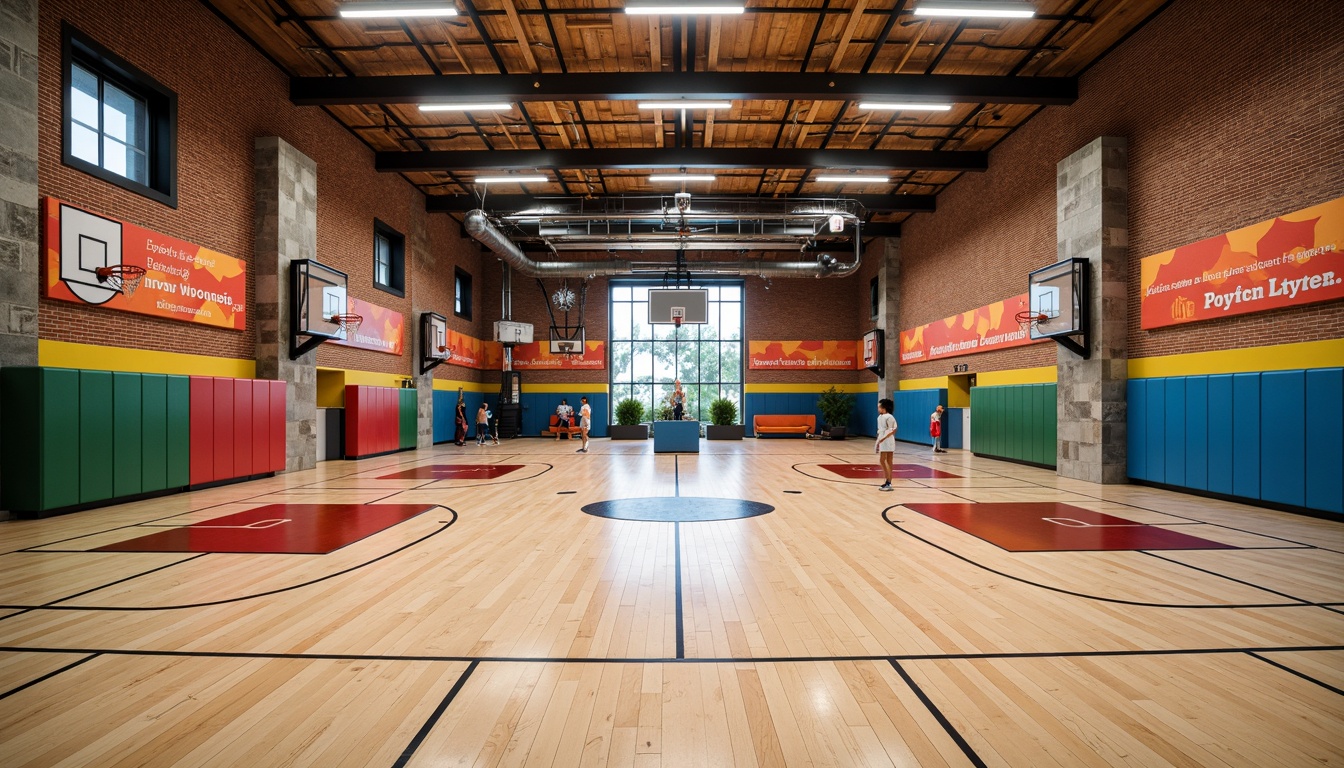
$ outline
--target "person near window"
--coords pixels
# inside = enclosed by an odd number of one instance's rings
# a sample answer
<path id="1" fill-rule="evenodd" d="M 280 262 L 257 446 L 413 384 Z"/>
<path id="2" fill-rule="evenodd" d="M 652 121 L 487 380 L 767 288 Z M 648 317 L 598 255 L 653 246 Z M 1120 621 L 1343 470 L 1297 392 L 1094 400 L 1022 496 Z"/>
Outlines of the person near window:
<path id="1" fill-rule="evenodd" d="M 674 388 L 669 397 L 673 410 L 673 420 L 682 420 L 686 398 L 686 394 L 682 388 L 681 381 L 678 379 L 674 381 Z"/>

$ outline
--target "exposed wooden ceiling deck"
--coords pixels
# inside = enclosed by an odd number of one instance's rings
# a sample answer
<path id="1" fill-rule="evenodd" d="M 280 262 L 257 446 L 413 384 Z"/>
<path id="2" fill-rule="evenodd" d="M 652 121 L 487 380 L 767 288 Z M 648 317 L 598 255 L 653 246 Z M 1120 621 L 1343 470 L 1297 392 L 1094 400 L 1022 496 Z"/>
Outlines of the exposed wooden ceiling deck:
<path id="1" fill-rule="evenodd" d="M 204 0 L 291 75 L 294 103 L 320 105 L 375 150 L 379 169 L 400 173 L 431 197 L 430 210 L 460 210 L 475 199 L 473 180 L 480 172 L 536 170 L 553 180 L 543 184 L 491 186 L 491 195 L 599 196 L 670 193 L 676 188 L 647 181 L 650 170 L 713 171 L 717 180 L 687 185 L 694 194 L 761 196 L 871 196 L 870 222 L 900 223 L 914 211 L 930 209 L 935 195 L 961 174 L 987 168 L 988 151 L 1045 105 L 1072 102 L 1078 75 L 1169 0 L 1033 0 L 1039 16 L 1029 20 L 916 18 L 913 0 L 750 0 L 742 16 L 627 16 L 619 0 L 456 0 L 460 16 L 443 19 L 342 20 L 336 0 Z M 955 100 L 950 112 L 874 111 L 859 107 L 859 98 L 931 99 L 946 94 Z M 728 97 L 728 110 L 679 110 L 639 110 L 634 97 Z M 421 112 L 418 103 L 500 96 L 512 106 L 502 112 Z M 846 173 L 856 169 L 889 171 L 889 184 L 847 185 L 818 182 L 818 172 Z"/>

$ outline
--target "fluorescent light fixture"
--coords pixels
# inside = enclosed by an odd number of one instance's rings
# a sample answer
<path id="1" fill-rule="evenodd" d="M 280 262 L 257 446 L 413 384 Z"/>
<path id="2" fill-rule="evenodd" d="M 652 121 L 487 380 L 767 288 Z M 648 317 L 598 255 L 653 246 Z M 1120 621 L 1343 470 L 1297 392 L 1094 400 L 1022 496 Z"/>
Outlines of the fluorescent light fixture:
<path id="1" fill-rule="evenodd" d="M 919 16 L 1014 18 L 1031 18 L 1035 16 L 1036 10 L 1030 3 L 1019 0 L 925 0 L 915 7 L 913 14 Z"/>
<path id="2" fill-rule="evenodd" d="M 648 182 L 711 182 L 717 178 L 713 175 L 695 174 L 667 174 L 665 175 L 652 175 L 648 177 Z"/>
<path id="3" fill-rule="evenodd" d="M 474 181 L 478 184 L 507 183 L 545 183 L 549 181 L 548 177 L 544 175 L 508 175 L 504 176 L 488 176 L 476 177 Z"/>
<path id="4" fill-rule="evenodd" d="M 887 183 L 891 180 L 888 176 L 866 175 L 823 175 L 815 177 L 815 182 L 826 183 Z"/>
<path id="5" fill-rule="evenodd" d="M 675 100 L 673 101 L 660 101 L 640 102 L 637 108 L 644 109 L 727 109 L 731 107 L 731 101 L 705 101 Z"/>
<path id="6" fill-rule="evenodd" d="M 403 18 L 426 17 L 448 17 L 457 15 L 457 11 L 453 3 L 437 2 L 368 2 L 364 3 L 351 3 L 340 6 L 339 15 L 343 18 Z"/>
<path id="7" fill-rule="evenodd" d="M 662 2 L 632 0 L 626 4 L 625 11 L 628 15 L 732 15 L 744 13 L 745 9 L 741 0 L 697 0 L 688 3 Z"/>
<path id="8" fill-rule="evenodd" d="M 455 111 L 506 111 L 512 109 L 511 103 L 473 103 L 451 104 L 423 104 L 419 106 L 421 112 Z"/>
<path id="9" fill-rule="evenodd" d="M 861 109 L 891 111 L 949 111 L 953 106 L 949 104 L 916 103 L 870 102 L 862 102 L 858 105 Z"/>

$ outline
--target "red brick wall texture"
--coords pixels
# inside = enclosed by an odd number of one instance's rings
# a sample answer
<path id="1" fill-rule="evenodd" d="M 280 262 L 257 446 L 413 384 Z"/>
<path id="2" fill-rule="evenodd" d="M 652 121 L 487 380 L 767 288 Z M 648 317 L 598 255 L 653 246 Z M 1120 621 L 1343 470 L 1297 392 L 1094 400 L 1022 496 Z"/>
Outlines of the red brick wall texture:
<path id="1" fill-rule="evenodd" d="M 1338 1 L 1178 0 L 1083 75 L 1076 105 L 1045 108 L 991 153 L 989 172 L 964 175 L 939 197 L 938 213 L 914 215 L 903 227 L 901 325 L 906 329 L 1021 293 L 1029 270 L 1055 261 L 1055 164 L 1101 134 L 1129 138 L 1130 355 L 1136 357 L 1340 337 L 1344 334 L 1344 301 L 1282 310 L 1151 332 L 1138 329 L 1138 270 L 1141 257 L 1344 195 L 1344 39 L 1335 34 Z M 318 352 L 321 365 L 409 375 L 416 359 L 411 343 L 412 307 L 435 307 L 455 330 L 488 339 L 499 312 L 499 261 L 459 235 L 457 223 L 438 213 L 429 217 L 431 257 L 423 269 L 414 268 L 413 212 L 423 204 L 422 196 L 398 176 L 374 172 L 369 149 L 320 110 L 289 105 L 286 76 L 201 4 L 187 0 L 134 0 L 113 4 L 44 0 L 40 18 L 40 191 L 46 194 L 253 262 L 253 141 L 276 134 L 316 161 L 318 168 L 318 258 L 350 273 L 353 296 L 407 313 L 406 355 L 399 357 L 326 345 Z M 176 210 L 61 165 L 61 22 L 66 20 L 179 94 L 179 205 Z M 867 286 L 883 250 L 879 239 L 870 245 L 861 274 L 841 280 L 787 279 L 747 278 L 747 337 L 761 339 L 855 339 L 870 326 Z M 254 332 L 221 330 L 42 299 L 39 317 L 41 338 L 243 358 L 254 355 Z M 372 231 L 375 217 L 407 235 L 407 298 L 372 288 Z M 1054 364 L 1055 347 L 1047 344 L 958 358 L 978 372 Z M 867 372 L 748 372 L 749 382 L 842 383 L 873 380 Z M 515 280 L 514 315 L 544 331 L 548 322 L 534 280 Z M 474 277 L 474 314 L 470 321 L 452 316 L 452 273 L 457 264 Z M 589 293 L 589 337 L 606 336 L 606 282 L 597 280 Z M 606 372 L 538 372 L 531 381 L 605 382 Z M 954 360 L 904 366 L 902 379 L 947 374 Z M 477 380 L 481 373 L 444 364 L 436 378 Z M 248 283 L 250 317 L 254 316 L 251 268 Z"/>
<path id="2" fill-rule="evenodd" d="M 1129 354 L 1134 358 L 1344 337 L 1344 302 L 1336 301 L 1151 331 L 1139 328 L 1139 271 L 1141 258 L 1344 195 L 1344 40 L 1338 33 L 1338 0 L 1268 3 L 1251 0 L 1177 0 L 1083 75 L 1074 106 L 1045 108 L 992 152 L 988 173 L 964 175 L 939 196 L 937 213 L 913 216 L 902 228 L 902 327 L 913 327 L 1026 291 L 1026 272 L 1055 261 L 1055 167 L 1059 160 L 1101 135 L 1127 136 L 1129 152 Z M 903 379 L 948 374 L 954 362 L 969 362 L 973 372 L 1055 364 L 1055 346 L 1046 344 L 902 367 Z"/>

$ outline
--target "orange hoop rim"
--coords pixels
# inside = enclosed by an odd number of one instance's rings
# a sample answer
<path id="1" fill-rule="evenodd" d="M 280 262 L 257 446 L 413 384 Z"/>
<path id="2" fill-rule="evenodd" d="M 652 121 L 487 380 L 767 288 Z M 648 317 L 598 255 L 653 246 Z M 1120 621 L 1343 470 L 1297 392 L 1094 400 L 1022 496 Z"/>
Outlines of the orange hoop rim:
<path id="1" fill-rule="evenodd" d="M 135 265 L 120 264 L 111 266 L 99 267 L 95 269 L 95 275 L 99 282 L 108 283 L 111 288 L 120 292 L 128 297 L 132 295 L 147 272 L 146 268 Z"/>
<path id="2" fill-rule="evenodd" d="M 1043 313 L 1034 313 L 1029 310 L 1020 311 L 1015 314 L 1015 320 L 1020 324 L 1037 324 L 1045 321 L 1049 319 L 1047 315 Z"/>
<path id="3" fill-rule="evenodd" d="M 336 314 L 328 318 L 328 322 L 338 325 L 344 330 L 348 332 L 354 332 L 362 323 L 362 316 L 355 314 Z"/>

